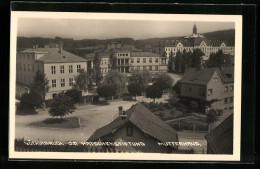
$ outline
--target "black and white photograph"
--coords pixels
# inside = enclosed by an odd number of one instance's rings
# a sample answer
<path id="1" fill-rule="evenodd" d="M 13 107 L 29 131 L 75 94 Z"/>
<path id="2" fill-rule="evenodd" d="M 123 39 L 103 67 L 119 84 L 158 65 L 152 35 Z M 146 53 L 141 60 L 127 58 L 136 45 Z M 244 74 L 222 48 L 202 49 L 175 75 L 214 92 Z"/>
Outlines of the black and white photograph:
<path id="1" fill-rule="evenodd" d="M 11 35 L 10 68 L 9 157 L 16 159 L 85 159 L 120 160 L 173 160 L 236 161 L 240 160 L 241 99 L 242 17 L 233 15 L 139 14 L 119 13 L 113 13 L 21 12 L 11 12 Z"/>

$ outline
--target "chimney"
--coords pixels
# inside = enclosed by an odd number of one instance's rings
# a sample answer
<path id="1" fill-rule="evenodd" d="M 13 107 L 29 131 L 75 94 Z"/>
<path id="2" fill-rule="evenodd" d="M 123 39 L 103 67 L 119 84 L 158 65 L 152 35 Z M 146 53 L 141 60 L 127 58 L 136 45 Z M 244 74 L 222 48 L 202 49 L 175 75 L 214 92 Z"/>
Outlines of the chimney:
<path id="1" fill-rule="evenodd" d="M 121 106 L 118 107 L 119 112 L 119 116 L 123 114 L 123 107 Z"/>
<path id="2" fill-rule="evenodd" d="M 62 45 L 60 45 L 59 49 L 59 53 L 62 54 Z"/>

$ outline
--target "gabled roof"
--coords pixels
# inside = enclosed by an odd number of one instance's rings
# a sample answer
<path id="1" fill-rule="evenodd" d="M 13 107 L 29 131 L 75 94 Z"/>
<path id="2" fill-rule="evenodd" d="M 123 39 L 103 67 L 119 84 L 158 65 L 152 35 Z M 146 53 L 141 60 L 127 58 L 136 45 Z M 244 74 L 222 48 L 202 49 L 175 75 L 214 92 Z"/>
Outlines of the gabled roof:
<path id="1" fill-rule="evenodd" d="M 178 136 L 176 131 L 163 121 L 160 119 L 155 115 L 148 109 L 140 103 L 137 103 L 130 108 L 124 113 L 128 116 L 124 119 L 120 119 L 122 118 L 120 117 L 117 118 L 107 125 L 96 130 L 88 140 L 89 141 L 95 141 L 102 137 L 112 133 L 116 131 L 122 127 L 122 126 L 128 122 L 130 122 L 142 131 L 147 134 L 163 142 L 176 141 L 178 141 Z"/>
<path id="2" fill-rule="evenodd" d="M 61 51 L 63 52 L 59 53 L 59 48 L 34 48 L 32 49 L 27 49 L 21 52 L 22 53 L 40 53 L 44 54 L 43 56 L 38 59 L 37 60 L 37 61 L 41 61 L 45 63 L 61 63 L 78 62 L 84 62 L 87 60 L 83 58 L 73 54 L 67 51 L 63 50 Z"/>
<path id="3" fill-rule="evenodd" d="M 160 57 L 160 55 L 155 53 L 149 52 L 131 52 L 130 57 Z"/>
<path id="4" fill-rule="evenodd" d="M 207 141 L 210 146 L 211 151 L 213 151 L 209 153 L 218 154 L 232 154 L 233 152 L 233 114 L 226 119 L 218 126 L 208 134 L 205 137 Z"/>
<path id="5" fill-rule="evenodd" d="M 199 70 L 194 68 L 190 68 L 188 69 L 187 69 L 183 77 L 179 81 L 179 82 L 192 83 L 206 85 L 212 77 L 215 72 L 218 71 L 218 68 L 213 68 L 199 69 Z"/>
<path id="6" fill-rule="evenodd" d="M 219 68 L 211 68 L 199 69 L 191 68 L 187 69 L 183 77 L 179 81 L 179 82 L 188 83 L 199 84 L 203 85 L 207 85 L 210 80 L 215 72 L 217 72 L 221 79 L 223 83 L 232 83 L 234 80 L 234 66 L 225 66 L 221 72 L 220 72 Z M 231 77 L 228 76 L 230 73 Z"/>

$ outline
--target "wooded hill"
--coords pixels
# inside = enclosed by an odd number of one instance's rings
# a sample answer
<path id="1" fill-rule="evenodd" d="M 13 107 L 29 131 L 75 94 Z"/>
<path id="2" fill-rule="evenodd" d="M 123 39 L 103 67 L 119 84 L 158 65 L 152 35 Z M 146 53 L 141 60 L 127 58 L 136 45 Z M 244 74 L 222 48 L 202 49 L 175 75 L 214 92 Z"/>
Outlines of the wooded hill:
<path id="1" fill-rule="evenodd" d="M 38 47 L 44 47 L 47 43 L 47 45 L 52 44 L 56 44 L 62 42 L 63 44 L 63 48 L 71 51 L 76 49 L 79 50 L 83 50 L 87 52 L 89 51 L 89 52 L 93 51 L 99 47 L 105 47 L 107 43 L 112 42 L 117 42 L 122 44 L 123 45 L 134 45 L 137 49 L 141 49 L 144 51 L 152 51 L 153 48 L 157 46 L 160 41 L 162 41 L 181 38 L 182 37 L 176 37 L 154 38 L 138 40 L 135 40 L 131 38 L 125 38 L 107 39 L 103 40 L 95 39 L 89 39 L 77 40 L 69 39 L 58 37 L 53 38 L 31 37 L 18 37 L 17 40 L 17 47 L 18 51 L 28 48 L 32 48 L 33 45 L 38 45 Z M 235 36 L 235 30 L 233 29 L 229 29 L 231 30 L 226 30 L 210 32 L 202 34 L 207 38 L 210 39 L 220 39 L 222 40 L 234 42 Z"/>

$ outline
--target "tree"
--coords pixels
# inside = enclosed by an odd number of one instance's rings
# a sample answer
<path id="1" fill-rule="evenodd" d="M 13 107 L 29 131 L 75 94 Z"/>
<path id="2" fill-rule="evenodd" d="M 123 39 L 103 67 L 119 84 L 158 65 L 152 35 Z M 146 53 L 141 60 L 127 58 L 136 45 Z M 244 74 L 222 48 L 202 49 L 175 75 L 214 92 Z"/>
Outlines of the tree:
<path id="1" fill-rule="evenodd" d="M 151 80 L 151 76 L 149 71 L 145 70 L 141 71 L 137 70 L 134 70 L 132 73 L 131 77 L 129 79 L 129 83 L 132 83 L 139 84 L 142 88 L 143 93 Z"/>
<path id="2" fill-rule="evenodd" d="M 142 88 L 143 89 L 141 85 L 136 83 L 130 83 L 128 86 L 128 90 L 131 95 L 135 97 L 135 101 L 136 99 L 136 95 L 138 95 L 142 92 Z"/>
<path id="3" fill-rule="evenodd" d="M 115 88 L 112 86 L 111 86 L 103 83 L 99 85 L 97 89 L 97 92 L 99 96 L 104 97 L 106 98 L 106 102 L 107 102 L 107 98 L 114 95 L 116 92 Z"/>
<path id="4" fill-rule="evenodd" d="M 82 97 L 82 92 L 76 89 L 69 89 L 71 90 L 67 90 L 65 93 L 65 95 L 69 96 L 70 97 L 73 104 L 79 103 L 81 101 Z"/>
<path id="5" fill-rule="evenodd" d="M 63 92 L 59 94 L 58 95 L 55 99 L 53 104 L 52 104 L 50 109 L 49 112 L 50 116 L 56 117 L 54 116 L 60 116 L 60 119 L 62 119 L 62 117 L 68 115 L 68 114 L 72 114 L 74 112 L 73 109 L 75 109 L 75 108 L 72 101 L 71 102 L 71 98 L 68 96 L 66 96 Z"/>
<path id="6" fill-rule="evenodd" d="M 201 50 L 197 48 L 198 49 L 194 49 L 192 54 L 191 57 L 191 67 L 195 68 L 199 68 L 201 64 L 201 58 L 204 54 Z"/>
<path id="7" fill-rule="evenodd" d="M 180 73 L 185 73 L 185 69 L 188 64 L 189 59 L 187 58 L 189 57 L 188 54 L 184 48 L 181 59 L 180 60 Z"/>
<path id="8" fill-rule="evenodd" d="M 111 53 L 109 56 L 109 68 L 112 69 L 116 69 L 117 60 L 114 54 L 115 53 Z"/>
<path id="9" fill-rule="evenodd" d="M 30 87 L 31 94 L 32 93 L 38 93 L 41 97 L 42 101 L 46 100 L 45 99 L 45 96 L 48 91 L 49 91 L 50 87 L 51 86 L 48 86 L 49 81 L 46 76 L 45 74 L 38 70 L 36 73 L 36 74 Z"/>
<path id="10" fill-rule="evenodd" d="M 172 73 L 174 69 L 174 58 L 172 50 L 170 53 L 168 64 L 168 71 Z M 165 55 L 165 54 L 164 53 L 164 55 Z"/>
<path id="11" fill-rule="evenodd" d="M 161 90 L 156 87 L 152 85 L 152 86 L 147 87 L 146 92 L 146 97 L 149 98 L 153 99 L 155 103 L 155 101 L 156 98 L 161 98 L 162 96 L 162 90 Z"/>
<path id="12" fill-rule="evenodd" d="M 126 81 L 124 76 L 119 71 L 115 70 L 110 70 L 107 74 L 104 79 L 104 83 L 114 88 L 116 92 L 116 94 L 120 97 L 121 94 L 124 90 L 126 86 Z"/>
<path id="13" fill-rule="evenodd" d="M 231 65 L 232 65 L 230 57 L 228 54 L 225 54 L 221 51 L 223 50 L 220 50 L 216 53 L 211 53 L 209 58 L 206 62 L 206 66 L 210 68 L 212 67 L 216 67 L 221 68 L 222 66 Z"/>
<path id="14" fill-rule="evenodd" d="M 22 95 L 18 109 L 19 110 L 23 112 L 23 114 L 32 114 L 36 113 L 35 111 L 35 107 L 41 107 L 42 105 L 42 97 L 37 93 L 29 92 L 31 93 L 26 93 Z"/>
<path id="15" fill-rule="evenodd" d="M 80 69 L 79 72 L 79 73 L 75 78 L 75 82 L 73 88 L 79 90 L 85 91 L 86 92 L 88 88 L 88 74 L 84 69 Z"/>
<path id="16" fill-rule="evenodd" d="M 178 73 L 180 72 L 180 68 L 181 56 L 182 55 L 180 51 L 178 50 L 175 57 L 175 63 L 174 61 L 175 67 L 175 72 Z"/>
<path id="17" fill-rule="evenodd" d="M 160 89 L 161 90 L 165 90 L 171 88 L 172 85 L 174 81 L 168 74 L 164 73 L 164 74 L 159 75 L 157 79 L 153 85 L 154 86 Z"/>
<path id="18" fill-rule="evenodd" d="M 103 78 L 101 71 L 101 69 L 100 65 L 101 59 L 98 53 L 96 53 L 95 57 L 94 55 L 93 64 L 93 69 L 94 69 L 93 74 L 94 82 L 97 84 L 95 85 L 99 85 Z"/>
<path id="19" fill-rule="evenodd" d="M 212 109 L 207 112 L 206 113 L 206 120 L 208 124 L 208 132 L 210 132 L 211 128 L 211 123 L 213 123 L 218 120 L 216 113 L 217 112 L 213 109 Z"/>

